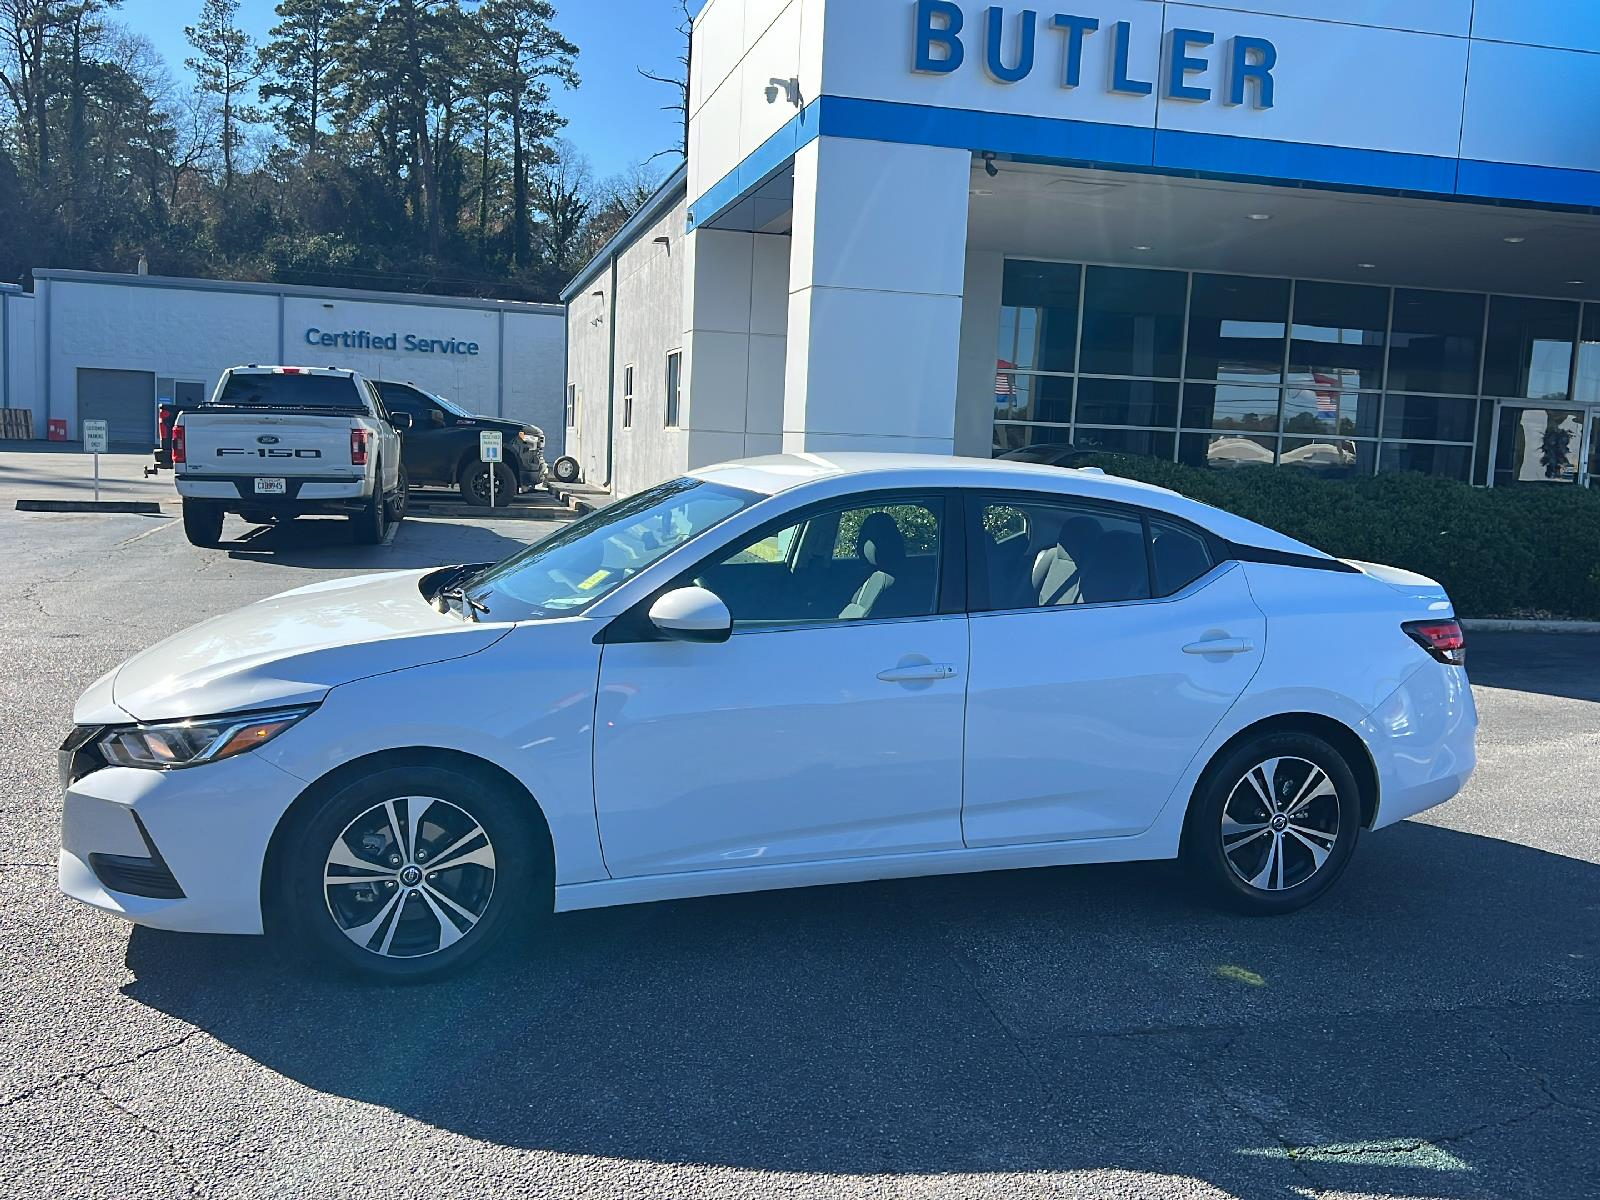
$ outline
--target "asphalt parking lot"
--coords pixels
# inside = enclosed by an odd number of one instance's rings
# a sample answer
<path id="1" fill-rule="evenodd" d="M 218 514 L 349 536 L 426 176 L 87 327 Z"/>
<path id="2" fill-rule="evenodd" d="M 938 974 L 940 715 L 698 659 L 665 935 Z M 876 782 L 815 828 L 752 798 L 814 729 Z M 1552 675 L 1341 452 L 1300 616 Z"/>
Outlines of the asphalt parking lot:
<path id="1" fill-rule="evenodd" d="M 1600 638 L 1478 634 L 1469 661 L 1483 718 L 1481 770 L 1466 793 L 1440 810 L 1365 839 L 1345 880 L 1320 906 L 1284 919 L 1247 920 L 1213 910 L 1170 864 L 1044 870 L 691 901 L 560 917 L 543 952 L 453 982 L 393 990 L 296 973 L 262 941 L 134 932 L 58 896 L 53 873 L 59 811 L 54 756 L 76 694 L 99 674 L 176 627 L 291 586 L 364 570 L 499 558 L 546 528 L 533 521 L 408 520 L 388 547 L 352 547 L 339 521 L 305 521 L 222 551 L 192 550 L 169 517 L 0 514 L 2 697 L 10 717 L 0 769 L 0 918 L 5 1004 L 0 1013 L 0 1142 L 10 1195 L 25 1197 L 548 1195 L 905 1196 L 1580 1197 L 1600 1194 L 1594 1163 L 1600 1125 Z"/>

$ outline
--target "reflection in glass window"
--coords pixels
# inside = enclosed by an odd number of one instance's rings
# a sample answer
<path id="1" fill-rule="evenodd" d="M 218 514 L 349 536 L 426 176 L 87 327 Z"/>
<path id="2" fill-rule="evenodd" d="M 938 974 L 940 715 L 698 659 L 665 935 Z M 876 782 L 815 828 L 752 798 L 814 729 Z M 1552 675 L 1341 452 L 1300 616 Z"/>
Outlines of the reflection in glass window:
<path id="1" fill-rule="evenodd" d="M 1081 379 L 1076 419 L 1081 423 L 1105 425 L 1154 426 L 1174 427 L 1177 422 L 1179 388 L 1177 384 L 1135 380 L 1115 380 Z"/>
<path id="2" fill-rule="evenodd" d="M 1179 461 L 1187 465 L 1227 469 L 1250 466 L 1270 466 L 1275 463 L 1276 436 L 1249 436 L 1232 433 L 1192 433 L 1181 435 L 1179 445 Z"/>
<path id="3" fill-rule="evenodd" d="M 1278 427 L 1280 394 L 1277 388 L 1260 388 L 1227 384 L 1208 385 L 1186 384 L 1183 393 L 1182 425 L 1187 428 L 1240 430 L 1263 433 L 1276 433 Z"/>
<path id="4" fill-rule="evenodd" d="M 1381 389 L 1383 382 L 1384 351 L 1389 310 L 1389 289 L 1381 287 L 1301 281 L 1296 283 L 1289 361 L 1291 376 L 1307 377 L 1320 385 L 1342 389 Z"/>
<path id="5" fill-rule="evenodd" d="M 1422 440 L 1468 442 L 1473 440 L 1478 401 L 1468 398 L 1389 395 L 1384 402 L 1383 437 Z"/>
<path id="6" fill-rule="evenodd" d="M 1132 454 L 1171 460 L 1174 452 L 1175 434 L 1171 432 L 1146 430 L 1093 428 L 1077 426 L 1072 440 L 1078 449 L 1083 450 Z"/>
<path id="7" fill-rule="evenodd" d="M 1242 382 L 1277 383 L 1282 378 L 1289 296 L 1288 280 L 1198 274 L 1194 277 L 1189 314 L 1187 361 L 1184 371 L 1185 378 L 1199 380 L 1221 379 Z"/>
<path id="8" fill-rule="evenodd" d="M 1487 395 L 1565 401 L 1570 383 L 1573 344 L 1578 332 L 1579 306 L 1572 302 L 1498 296 L 1491 298 L 1482 390 Z"/>
<path id="9" fill-rule="evenodd" d="M 1073 382 L 1070 378 L 1022 375 L 997 371 L 995 420 L 1037 421 L 1066 423 L 1071 420 Z"/>
<path id="10" fill-rule="evenodd" d="M 1333 434 L 1346 437 L 1374 437 L 1378 435 L 1379 394 L 1342 391 L 1328 377 L 1292 377 L 1285 394 L 1285 432 L 1310 435 Z"/>
<path id="11" fill-rule="evenodd" d="M 1578 403 L 1600 404 L 1600 304 L 1589 303 L 1584 306 L 1580 345 L 1578 349 L 1577 372 L 1574 384 L 1574 398 Z"/>
<path id="12" fill-rule="evenodd" d="M 1379 469 L 1383 471 L 1410 471 L 1467 481 L 1470 472 L 1472 455 L 1471 446 L 1460 446 L 1390 442 L 1382 443 Z"/>
<path id="13" fill-rule="evenodd" d="M 1083 347 L 1080 370 L 1087 374 L 1175 378 L 1180 372 L 1187 282 L 1183 272 L 1126 268 L 1090 267 L 1086 278 L 1083 323 Z"/>
<path id="14" fill-rule="evenodd" d="M 1483 295 L 1400 289 L 1395 294 L 1388 382 L 1389 390 L 1477 395 L 1485 300 Z"/>
<path id="15" fill-rule="evenodd" d="M 1280 465 L 1313 471 L 1327 478 L 1344 478 L 1372 475 L 1378 452 L 1378 442 L 1360 441 L 1330 436 L 1315 438 L 1285 438 Z"/>
<path id="16" fill-rule="evenodd" d="M 1076 265 L 1018 261 L 1005 263 L 998 356 L 1001 366 L 1044 371 L 1069 372 L 1075 370 L 1081 268 Z"/>
<path id="17" fill-rule="evenodd" d="M 1026 448 L 1053 445 L 1070 446 L 1070 430 L 1064 426 L 1029 424 L 1009 424 L 997 422 L 994 427 L 992 455 L 998 456 Z"/>

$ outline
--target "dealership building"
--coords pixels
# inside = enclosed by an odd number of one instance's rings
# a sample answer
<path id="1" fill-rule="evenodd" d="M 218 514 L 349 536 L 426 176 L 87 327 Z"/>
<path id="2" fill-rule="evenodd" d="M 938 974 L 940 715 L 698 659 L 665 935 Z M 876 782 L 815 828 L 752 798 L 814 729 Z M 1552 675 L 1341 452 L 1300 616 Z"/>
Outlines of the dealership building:
<path id="1" fill-rule="evenodd" d="M 1063 11 L 963 0 L 709 0 L 693 26 L 688 163 L 568 287 L 566 441 L 589 481 L 626 493 L 692 465 L 771 451 L 898 450 L 983 455 L 1049 442 L 1129 452 L 1219 469 L 1272 463 L 1341 477 L 1407 469 L 1488 485 L 1585 482 L 1600 469 L 1600 147 L 1591 116 L 1600 106 L 1600 6 L 1561 0 L 1078 0 Z"/>
<path id="2" fill-rule="evenodd" d="M 158 401 L 198 402 L 208 395 L 225 368 L 246 363 L 349 367 L 378 380 L 410 381 L 471 411 L 527 421 L 547 430 L 553 446 L 560 446 L 564 313 L 561 306 L 286 285 L 38 269 L 32 294 L 13 288 L 0 289 L 0 408 L 29 411 L 33 436 L 77 440 L 83 419 L 105 419 L 113 444 L 147 449 L 154 442 Z"/>

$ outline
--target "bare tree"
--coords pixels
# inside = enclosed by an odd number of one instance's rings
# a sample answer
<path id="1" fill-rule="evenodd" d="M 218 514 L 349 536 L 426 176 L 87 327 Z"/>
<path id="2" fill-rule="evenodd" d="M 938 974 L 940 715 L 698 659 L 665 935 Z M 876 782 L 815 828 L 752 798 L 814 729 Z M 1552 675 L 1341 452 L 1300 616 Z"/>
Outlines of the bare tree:
<path id="1" fill-rule="evenodd" d="M 673 89 L 674 101 L 661 107 L 661 111 L 678 114 L 680 118 L 680 134 L 678 143 L 651 156 L 652 159 L 672 155 L 687 158 L 689 118 L 689 83 L 692 58 L 692 32 L 693 20 L 688 7 L 688 0 L 677 0 L 680 17 L 676 30 L 683 40 L 683 49 L 676 59 L 679 69 L 671 74 L 661 74 L 642 67 L 635 68 L 642 77 Z"/>

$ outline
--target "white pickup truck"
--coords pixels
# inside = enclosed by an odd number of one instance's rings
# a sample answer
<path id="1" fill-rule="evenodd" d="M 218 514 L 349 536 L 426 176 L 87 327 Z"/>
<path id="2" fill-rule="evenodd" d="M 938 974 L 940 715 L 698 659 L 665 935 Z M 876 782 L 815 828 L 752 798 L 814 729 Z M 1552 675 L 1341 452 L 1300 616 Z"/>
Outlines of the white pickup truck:
<path id="1" fill-rule="evenodd" d="M 346 369 L 249 365 L 225 370 L 209 402 L 179 414 L 172 433 L 172 461 L 186 535 L 198 547 L 219 545 L 224 514 L 233 513 L 255 523 L 277 523 L 306 513 L 347 515 L 358 543 L 381 543 L 389 524 L 404 518 L 408 484 L 401 457 L 401 431 L 409 425 L 409 416 L 388 414 L 376 388 L 360 374 Z"/>

